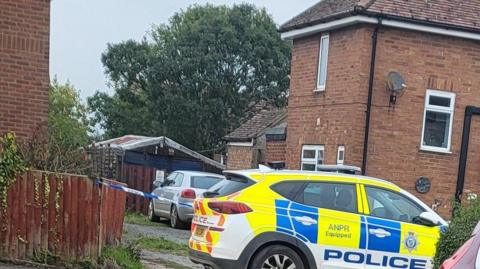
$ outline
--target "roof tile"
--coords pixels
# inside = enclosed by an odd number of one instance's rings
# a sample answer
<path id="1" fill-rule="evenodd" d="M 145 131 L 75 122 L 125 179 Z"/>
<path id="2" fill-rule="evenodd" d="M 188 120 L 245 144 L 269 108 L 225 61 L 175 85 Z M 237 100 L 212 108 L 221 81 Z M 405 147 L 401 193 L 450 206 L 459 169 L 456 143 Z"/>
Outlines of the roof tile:
<path id="1" fill-rule="evenodd" d="M 285 117 L 287 113 L 285 109 L 274 108 L 276 109 L 265 109 L 260 111 L 247 121 L 238 128 L 226 136 L 225 135 L 225 139 L 229 141 L 234 141 L 250 139 L 255 138 L 259 134 L 269 127 L 278 122 Z"/>
<path id="2" fill-rule="evenodd" d="M 357 11 L 360 13 L 363 11 L 375 14 L 383 14 L 416 20 L 420 22 L 432 22 L 450 25 L 454 27 L 465 27 L 474 30 L 480 30 L 480 0 L 323 0 L 300 14 L 281 26 L 280 31 L 287 31 L 291 29 L 300 28 L 323 21 L 329 20 L 339 16 L 347 16 L 352 12 Z"/>

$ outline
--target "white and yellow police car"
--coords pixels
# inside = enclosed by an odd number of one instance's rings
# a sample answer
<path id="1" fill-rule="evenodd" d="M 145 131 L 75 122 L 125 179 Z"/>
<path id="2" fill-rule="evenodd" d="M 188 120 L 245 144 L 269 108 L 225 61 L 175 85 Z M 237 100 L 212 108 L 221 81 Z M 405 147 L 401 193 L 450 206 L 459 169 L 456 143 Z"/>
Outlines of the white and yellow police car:
<path id="1" fill-rule="evenodd" d="M 191 260 L 208 268 L 235 269 L 298 269 L 391 268 L 426 269 L 431 268 L 437 240 L 447 223 L 430 208 L 414 196 L 388 181 L 352 175 L 298 171 L 277 171 L 247 170 L 225 173 L 229 181 L 216 194 L 207 193 L 207 198 L 197 199 L 194 204 L 195 215 L 192 224 L 192 235 L 189 242 Z"/>

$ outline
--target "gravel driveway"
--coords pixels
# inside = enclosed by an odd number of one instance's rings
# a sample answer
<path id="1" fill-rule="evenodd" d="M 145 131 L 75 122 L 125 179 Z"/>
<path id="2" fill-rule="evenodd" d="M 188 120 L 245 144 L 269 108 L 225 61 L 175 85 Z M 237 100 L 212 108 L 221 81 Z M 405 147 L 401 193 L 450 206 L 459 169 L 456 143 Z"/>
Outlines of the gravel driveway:
<path id="1" fill-rule="evenodd" d="M 181 230 L 173 229 L 166 225 L 161 223 L 157 226 L 149 226 L 124 223 L 124 232 L 125 230 L 124 238 L 127 240 L 132 239 L 136 239 L 140 237 L 155 238 L 162 238 L 179 244 L 183 244 L 187 245 L 190 235 L 190 230 Z"/>
<path id="2" fill-rule="evenodd" d="M 159 225 L 151 226 L 124 223 L 124 236 L 123 238 L 126 242 L 135 240 L 141 237 L 162 239 L 161 238 L 180 244 L 187 245 L 190 235 L 190 230 L 179 230 L 170 228 L 167 224 L 160 223 Z M 141 255 L 142 263 L 149 269 L 203 269 L 203 267 L 192 263 L 188 257 L 170 254 L 172 253 L 143 250 Z"/>

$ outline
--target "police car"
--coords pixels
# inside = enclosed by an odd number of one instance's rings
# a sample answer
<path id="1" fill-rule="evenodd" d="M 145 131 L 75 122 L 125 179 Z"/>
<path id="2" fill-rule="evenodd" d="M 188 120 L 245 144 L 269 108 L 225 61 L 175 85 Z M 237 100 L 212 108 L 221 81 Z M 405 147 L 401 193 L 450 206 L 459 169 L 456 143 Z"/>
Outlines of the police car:
<path id="1" fill-rule="evenodd" d="M 191 260 L 208 268 L 235 269 L 318 269 L 371 268 L 397 268 L 420 269 L 432 268 L 432 258 L 435 253 L 435 246 L 441 232 L 447 223 L 431 209 L 417 198 L 388 181 L 354 175 L 297 171 L 248 170 L 244 171 L 225 172 L 228 182 L 214 195 L 196 200 L 194 204 L 195 215 L 192 224 L 192 235 L 189 242 Z"/>

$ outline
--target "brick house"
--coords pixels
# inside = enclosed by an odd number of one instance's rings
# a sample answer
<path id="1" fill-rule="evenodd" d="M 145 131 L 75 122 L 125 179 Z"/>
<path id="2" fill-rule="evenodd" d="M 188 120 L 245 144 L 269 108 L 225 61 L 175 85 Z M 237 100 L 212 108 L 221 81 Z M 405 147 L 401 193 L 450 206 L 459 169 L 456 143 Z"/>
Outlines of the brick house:
<path id="1" fill-rule="evenodd" d="M 293 40 L 291 83 L 288 111 L 288 131 L 286 155 L 287 168 L 314 170 L 318 163 L 332 164 L 343 163 L 361 167 L 366 175 L 389 179 L 404 188 L 414 193 L 445 216 L 449 216 L 449 206 L 452 199 L 468 192 L 480 192 L 480 93 L 480 0 L 324 0 L 282 25 L 280 29 L 283 38 Z M 400 93 L 389 91 L 386 81 L 391 71 L 401 75 L 405 81 Z"/>
<path id="2" fill-rule="evenodd" d="M 287 113 L 286 109 L 263 109 L 258 112 L 251 118 L 224 138 L 227 143 L 227 169 L 244 169 L 257 168 L 259 164 L 276 163 L 281 162 L 285 163 L 286 137 L 286 127 Z"/>
<path id="3" fill-rule="evenodd" d="M 0 133 L 13 131 L 20 137 L 26 138 L 43 122 L 47 121 L 48 107 L 49 67 L 50 10 L 50 0 L 0 0 Z"/>

